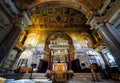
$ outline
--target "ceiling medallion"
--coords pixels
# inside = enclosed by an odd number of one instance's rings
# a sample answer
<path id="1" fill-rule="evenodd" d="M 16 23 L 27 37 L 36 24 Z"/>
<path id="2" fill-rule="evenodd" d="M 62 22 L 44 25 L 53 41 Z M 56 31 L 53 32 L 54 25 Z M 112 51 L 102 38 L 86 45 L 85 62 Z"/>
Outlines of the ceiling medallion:
<path id="1" fill-rule="evenodd" d="M 60 20 L 62 20 L 60 15 L 57 15 L 56 18 L 57 21 L 60 22 L 62 21 Z"/>

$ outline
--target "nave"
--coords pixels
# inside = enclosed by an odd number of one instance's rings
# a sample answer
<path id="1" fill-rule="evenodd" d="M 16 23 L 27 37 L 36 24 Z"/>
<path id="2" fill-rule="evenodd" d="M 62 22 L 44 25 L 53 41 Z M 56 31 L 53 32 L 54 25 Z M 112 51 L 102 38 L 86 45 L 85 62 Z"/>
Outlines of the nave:
<path id="1" fill-rule="evenodd" d="M 43 83 L 85 83 L 119 83 L 120 79 L 120 20 L 120 0 L 0 0 L 0 83 L 17 83 L 21 82 L 26 83 L 36 83 L 34 82 Z"/>

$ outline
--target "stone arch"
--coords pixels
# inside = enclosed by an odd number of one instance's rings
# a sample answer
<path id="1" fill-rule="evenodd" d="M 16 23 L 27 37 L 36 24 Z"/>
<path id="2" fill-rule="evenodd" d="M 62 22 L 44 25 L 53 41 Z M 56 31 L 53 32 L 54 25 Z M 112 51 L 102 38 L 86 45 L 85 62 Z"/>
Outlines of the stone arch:
<path id="1" fill-rule="evenodd" d="M 89 6 L 88 8 L 86 5 L 86 4 L 78 2 L 66 0 L 67 1 L 56 0 L 52 0 L 46 1 L 47 0 L 43 1 L 39 1 L 35 3 L 30 5 L 28 8 L 29 12 L 32 8 L 40 6 L 41 7 L 55 6 L 66 7 L 72 8 L 81 12 L 87 17 L 85 18 L 89 18 L 90 14 L 91 16 L 91 11 L 96 10 L 94 8 Z"/>

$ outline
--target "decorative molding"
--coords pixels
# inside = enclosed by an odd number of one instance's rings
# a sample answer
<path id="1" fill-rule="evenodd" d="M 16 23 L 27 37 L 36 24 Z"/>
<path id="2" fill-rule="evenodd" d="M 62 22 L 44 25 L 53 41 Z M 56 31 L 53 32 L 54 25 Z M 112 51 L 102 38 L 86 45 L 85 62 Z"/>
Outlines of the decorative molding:
<path id="1" fill-rule="evenodd" d="M 113 15 L 117 12 L 115 11 L 119 11 L 120 7 L 120 0 L 116 0 L 116 2 L 114 2 L 114 3 L 110 9 L 103 18 L 103 19 L 105 22 L 109 21 L 112 16 L 113 18 Z"/>
<path id="2" fill-rule="evenodd" d="M 109 23 L 113 24 L 118 17 L 120 17 L 120 7 L 117 12 L 116 10 L 116 13 L 109 19 Z"/>
<path id="3" fill-rule="evenodd" d="M 48 27 L 53 28 L 58 28 L 56 27 L 63 28 L 71 27 L 71 28 L 75 27 L 80 28 L 80 26 L 86 25 L 85 24 L 87 20 L 87 19 L 84 14 L 81 13 L 81 12 L 71 8 L 65 7 L 47 7 L 43 8 L 39 7 L 38 8 L 37 10 L 35 7 L 31 9 L 30 12 L 31 16 L 31 20 L 35 27 L 37 25 L 41 28 L 45 27 L 46 28 L 50 28 Z"/>
<path id="4" fill-rule="evenodd" d="M 91 19 L 92 21 L 95 16 L 99 16 L 98 12 L 96 11 L 91 11 L 91 12 L 86 23 L 88 25 L 89 25 L 91 21 Z"/>
<path id="5" fill-rule="evenodd" d="M 104 24 L 101 17 L 93 17 L 93 18 L 90 23 L 91 27 L 91 29 L 95 29 L 96 30 L 102 26 L 104 25 Z"/>

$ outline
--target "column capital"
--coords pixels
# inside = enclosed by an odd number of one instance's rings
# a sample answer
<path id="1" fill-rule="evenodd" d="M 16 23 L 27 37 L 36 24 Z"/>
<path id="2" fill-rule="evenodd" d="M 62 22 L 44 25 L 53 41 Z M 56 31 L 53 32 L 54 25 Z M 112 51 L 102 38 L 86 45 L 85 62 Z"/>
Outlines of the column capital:
<path id="1" fill-rule="evenodd" d="M 99 27 L 104 25 L 103 19 L 99 14 L 97 11 L 92 11 L 90 16 L 89 17 L 87 22 L 85 23 L 88 24 L 92 27 L 90 28 L 93 29 L 97 30 Z"/>
<path id="2" fill-rule="evenodd" d="M 27 21 L 26 21 L 24 13 L 27 11 L 23 11 L 21 12 L 12 19 L 12 23 L 16 26 L 17 26 L 24 30 L 25 29 L 27 29 Z"/>
<path id="3" fill-rule="evenodd" d="M 104 23 L 101 17 L 93 17 L 93 18 L 89 24 L 90 24 L 91 28 L 91 29 L 95 29 L 96 30 L 102 26 L 104 25 Z"/>
<path id="4" fill-rule="evenodd" d="M 86 24 L 90 24 L 91 20 L 95 17 L 101 16 L 98 14 L 98 11 L 91 11 L 87 21 Z"/>

